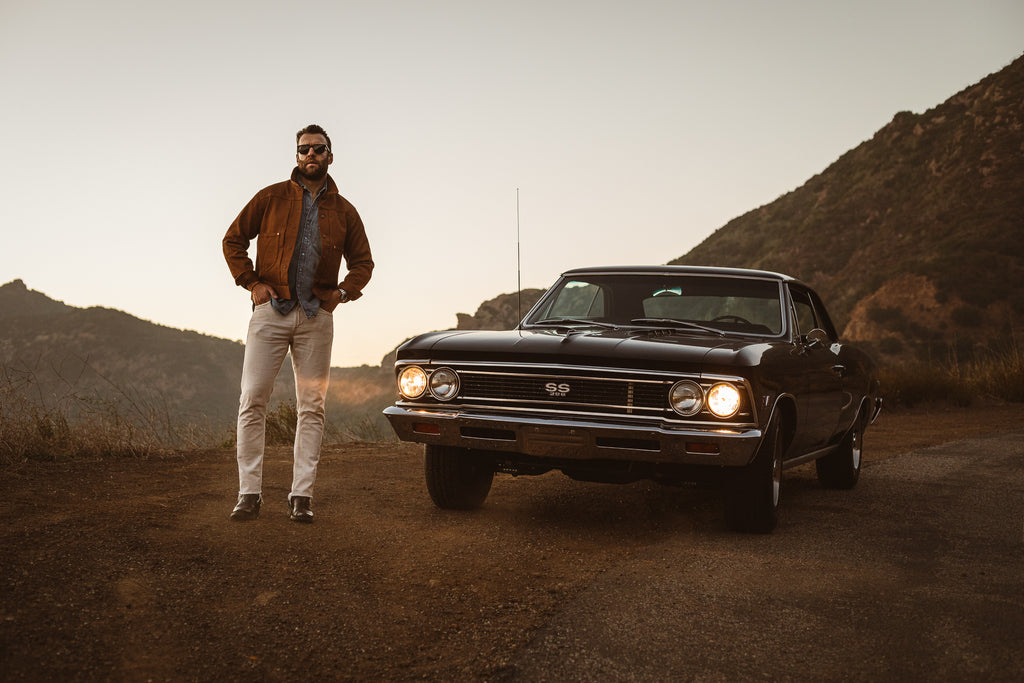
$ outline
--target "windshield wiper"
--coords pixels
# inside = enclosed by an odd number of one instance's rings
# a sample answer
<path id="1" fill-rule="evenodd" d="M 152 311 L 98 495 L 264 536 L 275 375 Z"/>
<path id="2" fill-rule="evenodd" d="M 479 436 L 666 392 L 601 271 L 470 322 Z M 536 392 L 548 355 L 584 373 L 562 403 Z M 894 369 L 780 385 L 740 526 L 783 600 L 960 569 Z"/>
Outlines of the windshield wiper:
<path id="1" fill-rule="evenodd" d="M 608 329 L 618 329 L 617 325 L 601 321 L 593 320 L 570 318 L 551 318 L 532 323 L 532 325 L 562 325 L 575 324 L 600 327 Z"/>
<path id="2" fill-rule="evenodd" d="M 683 320 L 664 318 L 638 318 L 631 320 L 631 325 L 644 326 L 651 326 L 675 328 L 683 328 L 700 330 L 720 336 L 725 336 L 725 332 L 719 329 L 709 327 L 692 322 Z"/>

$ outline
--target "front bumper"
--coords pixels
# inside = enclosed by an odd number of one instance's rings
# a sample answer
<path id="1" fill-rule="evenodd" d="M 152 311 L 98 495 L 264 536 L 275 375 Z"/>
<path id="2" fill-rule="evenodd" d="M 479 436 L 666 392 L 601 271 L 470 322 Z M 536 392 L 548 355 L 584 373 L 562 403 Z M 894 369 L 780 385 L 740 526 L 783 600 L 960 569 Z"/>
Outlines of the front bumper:
<path id="1" fill-rule="evenodd" d="M 521 454 L 542 458 L 581 460 L 620 460 L 640 462 L 740 467 L 751 462 L 762 437 L 762 430 L 756 429 L 677 427 L 673 425 L 635 425 L 560 417 L 496 415 L 466 412 L 429 406 L 415 407 L 395 405 L 385 408 L 384 413 L 396 434 L 402 441 Z"/>

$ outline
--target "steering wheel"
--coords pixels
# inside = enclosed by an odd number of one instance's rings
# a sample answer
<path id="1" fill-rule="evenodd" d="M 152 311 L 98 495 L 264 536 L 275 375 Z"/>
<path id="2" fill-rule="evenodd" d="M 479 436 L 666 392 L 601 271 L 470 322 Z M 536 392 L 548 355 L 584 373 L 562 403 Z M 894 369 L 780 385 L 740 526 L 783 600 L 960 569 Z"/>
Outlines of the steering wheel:
<path id="1" fill-rule="evenodd" d="M 753 325 L 752 322 L 738 315 L 722 315 L 712 319 L 710 322 L 731 322 L 740 324 Z"/>

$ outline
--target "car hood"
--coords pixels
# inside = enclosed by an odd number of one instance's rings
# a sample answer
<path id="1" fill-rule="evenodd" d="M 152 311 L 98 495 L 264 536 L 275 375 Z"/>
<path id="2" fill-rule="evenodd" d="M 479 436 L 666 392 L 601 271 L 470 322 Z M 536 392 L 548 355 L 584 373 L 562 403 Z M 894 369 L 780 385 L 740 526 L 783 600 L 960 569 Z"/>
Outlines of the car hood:
<path id="1" fill-rule="evenodd" d="M 738 357 L 745 355 L 760 356 L 756 348 L 768 346 L 763 340 L 756 338 L 731 338 L 679 330 L 649 329 L 592 329 L 566 331 L 557 329 L 495 331 L 451 331 L 427 333 L 405 343 L 398 349 L 398 359 L 431 362 L 477 361 L 515 363 L 547 363 L 569 365 L 602 366 L 689 371 L 708 370 L 707 364 L 727 366 L 745 365 L 755 361 Z"/>

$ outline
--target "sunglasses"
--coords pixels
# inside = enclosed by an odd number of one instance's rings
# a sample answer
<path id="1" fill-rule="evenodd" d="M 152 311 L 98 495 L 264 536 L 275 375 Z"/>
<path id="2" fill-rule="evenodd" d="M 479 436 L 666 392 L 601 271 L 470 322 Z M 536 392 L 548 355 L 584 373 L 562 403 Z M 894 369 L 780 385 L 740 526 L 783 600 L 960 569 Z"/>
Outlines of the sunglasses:
<path id="1" fill-rule="evenodd" d="M 315 155 L 320 155 L 330 151 L 329 147 L 324 144 L 318 144 L 312 145 L 305 144 L 297 146 L 297 153 L 304 156 L 309 154 L 311 150 Z"/>

